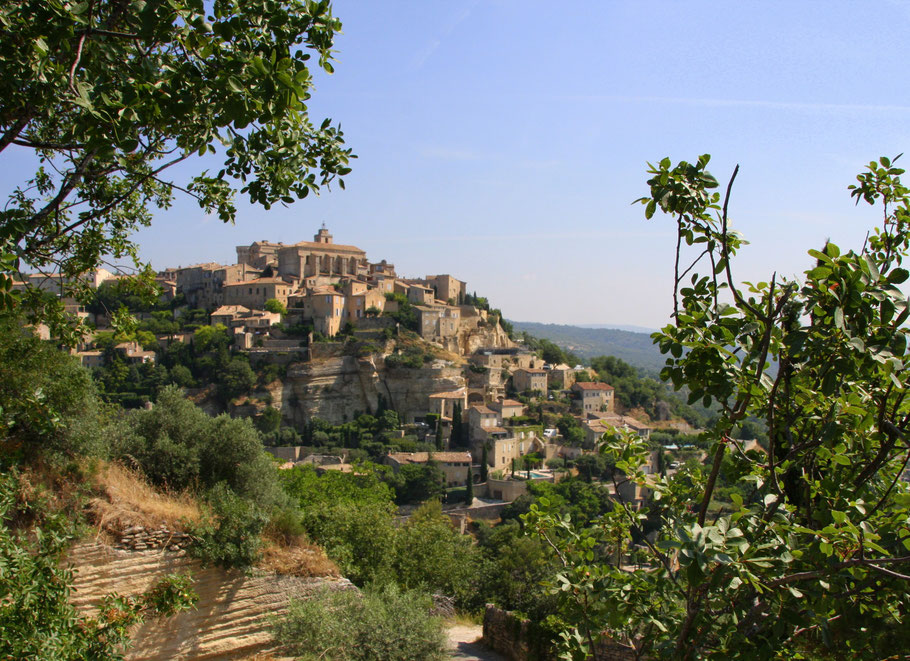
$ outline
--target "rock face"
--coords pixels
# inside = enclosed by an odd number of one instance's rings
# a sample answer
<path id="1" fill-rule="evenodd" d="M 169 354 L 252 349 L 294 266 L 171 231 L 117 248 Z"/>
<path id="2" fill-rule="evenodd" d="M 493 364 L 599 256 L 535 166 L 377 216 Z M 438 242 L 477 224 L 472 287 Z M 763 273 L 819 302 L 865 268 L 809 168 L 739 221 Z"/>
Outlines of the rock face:
<path id="1" fill-rule="evenodd" d="M 130 595 L 143 592 L 162 576 L 171 573 L 190 573 L 195 581 L 193 588 L 199 595 L 197 609 L 163 620 L 151 619 L 138 627 L 132 636 L 133 644 L 125 658 L 135 661 L 152 661 L 201 659 L 214 660 L 246 658 L 255 654 L 269 654 L 279 650 L 269 631 L 269 617 L 281 613 L 291 597 L 304 597 L 316 589 L 326 585 L 339 589 L 355 589 L 346 579 L 328 578 L 300 578 L 259 571 L 250 575 L 213 568 L 202 569 L 197 561 L 179 553 L 156 551 L 119 551 L 100 544 L 82 544 L 73 548 L 67 558 L 75 571 L 72 601 L 81 611 L 96 608 L 103 596 L 112 593 Z"/>
<path id="2" fill-rule="evenodd" d="M 424 415 L 430 408 L 429 395 L 440 392 L 455 390 L 465 385 L 461 367 L 447 366 L 415 368 L 387 368 L 379 354 L 362 358 L 347 356 L 320 359 L 289 365 L 279 397 L 273 396 L 272 405 L 281 410 L 284 421 L 298 427 L 314 416 L 336 424 L 353 420 L 356 414 L 377 410 L 380 395 L 405 420 Z"/>

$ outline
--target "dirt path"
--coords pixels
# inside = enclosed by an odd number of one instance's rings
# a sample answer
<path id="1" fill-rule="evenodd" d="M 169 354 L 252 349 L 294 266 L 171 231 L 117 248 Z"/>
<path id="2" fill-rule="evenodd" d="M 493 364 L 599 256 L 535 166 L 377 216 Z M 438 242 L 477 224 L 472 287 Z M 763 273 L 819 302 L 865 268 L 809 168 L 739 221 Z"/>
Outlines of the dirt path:
<path id="1" fill-rule="evenodd" d="M 448 629 L 448 633 L 451 653 L 451 659 L 466 661 L 506 661 L 506 658 L 476 642 L 482 637 L 482 627 L 478 625 L 467 626 L 461 625 L 455 625 Z"/>

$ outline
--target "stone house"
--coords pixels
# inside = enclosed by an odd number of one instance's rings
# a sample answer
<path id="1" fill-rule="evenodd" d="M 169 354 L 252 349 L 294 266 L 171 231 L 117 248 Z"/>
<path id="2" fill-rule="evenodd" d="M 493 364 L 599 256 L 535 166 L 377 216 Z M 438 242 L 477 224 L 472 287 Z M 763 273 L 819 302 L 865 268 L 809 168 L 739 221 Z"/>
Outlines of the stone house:
<path id="1" fill-rule="evenodd" d="M 467 403 L 467 391 L 464 387 L 453 391 L 434 393 L 429 396 L 428 412 L 439 415 L 441 419 L 451 420 L 454 414 L 454 407 L 456 403 L 460 404 L 462 411 L 465 411 Z"/>
<path id="2" fill-rule="evenodd" d="M 574 369 L 564 364 L 560 364 L 551 367 L 547 372 L 548 386 L 551 389 L 569 389 L 575 382 L 576 373 Z"/>
<path id="3" fill-rule="evenodd" d="M 265 308 L 266 300 L 276 299 L 286 306 L 289 298 L 293 291 L 292 285 L 280 278 L 260 278 L 242 282 L 228 283 L 223 286 L 224 295 L 223 299 L 224 305 L 233 306 L 243 306 L 248 308 L 261 310 Z"/>
<path id="4" fill-rule="evenodd" d="M 505 399 L 498 402 L 493 402 L 489 404 L 489 408 L 497 413 L 498 419 L 500 426 L 505 420 L 524 415 L 525 407 L 522 403 L 511 399 Z"/>
<path id="5" fill-rule="evenodd" d="M 466 283 L 446 274 L 442 275 L 428 275 L 424 279 L 428 287 L 432 288 L 435 293 L 435 298 L 449 303 L 453 305 L 461 305 L 464 301 L 466 293 Z"/>
<path id="6" fill-rule="evenodd" d="M 156 361 L 156 355 L 154 351 L 145 351 L 138 342 L 132 341 L 121 343 L 114 346 L 114 350 L 120 353 L 125 358 L 127 362 L 134 364 L 142 364 Z"/>
<path id="7" fill-rule="evenodd" d="M 612 413 L 614 409 L 614 388 L 608 384 L 591 382 L 577 382 L 570 387 L 575 398 L 574 404 L 584 413 L 588 413 L 605 412 Z"/>
<path id="8" fill-rule="evenodd" d="M 384 458 L 383 462 L 392 467 L 396 474 L 404 464 L 426 464 L 431 461 L 436 462 L 443 473 L 446 487 L 465 486 L 470 475 L 472 459 L 470 453 L 465 451 L 458 451 L 454 452 L 439 452 L 391 453 Z"/>
<path id="9" fill-rule="evenodd" d="M 514 388 L 519 392 L 535 391 L 543 393 L 547 392 L 547 371 L 540 369 L 533 369 L 521 368 L 514 371 L 512 375 Z"/>
<path id="10" fill-rule="evenodd" d="M 483 405 L 471 405 L 466 410 L 466 415 L 469 432 L 469 437 L 471 440 L 485 438 L 488 431 L 499 427 L 500 422 L 497 413 L 491 409 Z"/>
<path id="11" fill-rule="evenodd" d="M 419 332 L 422 338 L 430 341 L 445 338 L 451 338 L 456 336 L 459 328 L 459 321 L 460 311 L 457 307 L 442 305 L 413 305 L 414 309 L 417 313 Z"/>
<path id="12" fill-rule="evenodd" d="M 409 284 L 406 293 L 409 302 L 413 305 L 418 306 L 434 306 L 436 299 L 433 288 L 418 284 Z"/>
<path id="13" fill-rule="evenodd" d="M 341 329 L 345 321 L 345 296 L 333 288 L 320 288 L 305 297 L 304 314 L 305 318 L 312 320 L 315 331 L 329 337 L 336 335 Z"/>
<path id="14" fill-rule="evenodd" d="M 486 441 L 488 466 L 491 471 L 510 470 L 512 461 L 531 453 L 536 452 L 544 457 L 546 451 L 545 443 L 531 431 L 520 432 L 519 437 L 493 438 Z M 482 456 L 482 448 L 474 451 L 477 456 Z"/>
<path id="15" fill-rule="evenodd" d="M 251 310 L 242 306 L 221 306 L 210 315 L 211 325 L 222 324 L 230 329 L 257 330 L 267 328 L 281 321 L 281 314 L 262 310 Z"/>
<path id="16" fill-rule="evenodd" d="M 285 245 L 282 243 L 274 243 L 266 241 L 253 242 L 250 246 L 236 246 L 237 260 L 237 264 L 245 264 L 251 267 L 262 270 L 270 266 L 277 267 L 278 263 L 278 250 Z"/>

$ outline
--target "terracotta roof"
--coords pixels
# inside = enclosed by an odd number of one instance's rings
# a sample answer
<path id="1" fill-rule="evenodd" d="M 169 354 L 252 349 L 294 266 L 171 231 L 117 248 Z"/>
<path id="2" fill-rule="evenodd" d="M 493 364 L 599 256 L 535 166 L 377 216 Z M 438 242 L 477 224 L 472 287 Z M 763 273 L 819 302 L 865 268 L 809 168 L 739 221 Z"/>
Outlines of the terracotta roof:
<path id="1" fill-rule="evenodd" d="M 355 246 L 331 243 L 321 243 L 305 241 L 301 241 L 286 247 L 291 248 L 308 248 L 312 250 L 316 250 L 326 252 L 354 252 L 365 255 L 365 251 Z"/>
<path id="2" fill-rule="evenodd" d="M 465 395 L 465 391 L 463 388 L 455 391 L 453 391 L 436 393 L 429 395 L 429 398 L 434 399 L 462 399 Z"/>
<path id="3" fill-rule="evenodd" d="M 473 409 L 482 414 L 486 414 L 495 415 L 495 411 L 492 410 L 484 405 L 474 405 L 469 407 L 469 409 Z"/>
<path id="4" fill-rule="evenodd" d="M 289 286 L 291 285 L 281 278 L 261 278 L 245 281 L 241 281 L 230 283 L 224 283 L 223 287 L 242 286 L 256 284 L 279 284 Z"/>
<path id="5" fill-rule="evenodd" d="M 250 309 L 243 306 L 235 305 L 224 305 L 215 310 L 210 316 L 218 316 L 240 314 L 245 314 L 251 312 Z"/>
<path id="6" fill-rule="evenodd" d="M 546 374 L 545 370 L 533 368 L 521 368 L 514 371 L 517 372 L 525 372 L 531 374 Z"/>
<path id="7" fill-rule="evenodd" d="M 588 423 L 593 425 L 598 422 L 609 427 L 620 427 L 624 426 L 637 431 L 651 429 L 649 425 L 645 424 L 630 416 L 611 415 L 604 416 Z"/>
<path id="8" fill-rule="evenodd" d="M 608 391 L 612 391 L 615 389 L 613 387 L 607 384 L 598 382 L 576 382 L 573 387 L 577 387 L 579 389 L 592 391 L 597 390 Z"/>
<path id="9" fill-rule="evenodd" d="M 431 459 L 440 462 L 471 462 L 471 457 L 470 452 L 436 452 L 430 453 L 426 452 L 404 453 L 391 453 L 387 456 L 400 463 L 426 463 Z"/>
<path id="10" fill-rule="evenodd" d="M 507 407 L 517 407 L 515 406 L 523 407 L 524 405 L 520 402 L 515 400 L 509 399 L 504 399 L 500 404 Z"/>

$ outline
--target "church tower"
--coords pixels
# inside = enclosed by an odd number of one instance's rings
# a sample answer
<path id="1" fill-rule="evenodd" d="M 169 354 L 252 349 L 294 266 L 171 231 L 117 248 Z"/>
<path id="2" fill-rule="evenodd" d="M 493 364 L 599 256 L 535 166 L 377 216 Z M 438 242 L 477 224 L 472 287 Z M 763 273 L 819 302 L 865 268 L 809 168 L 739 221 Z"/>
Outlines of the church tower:
<path id="1" fill-rule="evenodd" d="M 318 232 L 314 237 L 314 242 L 322 244 L 329 244 L 333 243 L 333 238 L 327 229 L 324 223 L 323 223 L 321 228 Z"/>

